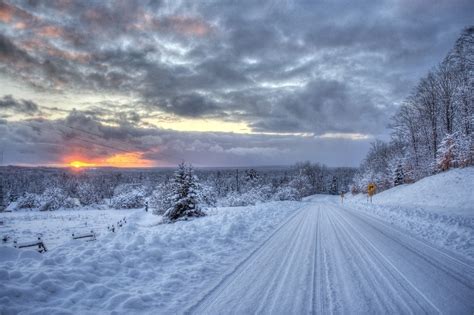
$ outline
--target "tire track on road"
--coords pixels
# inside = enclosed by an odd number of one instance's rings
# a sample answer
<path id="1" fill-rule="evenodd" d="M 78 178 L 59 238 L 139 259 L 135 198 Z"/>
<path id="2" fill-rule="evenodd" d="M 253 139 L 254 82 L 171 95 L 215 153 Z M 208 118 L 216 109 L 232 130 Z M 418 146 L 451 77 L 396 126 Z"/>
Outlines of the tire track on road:
<path id="1" fill-rule="evenodd" d="M 410 286 L 416 293 L 419 296 L 434 310 L 438 313 L 441 313 L 440 309 L 436 306 L 432 300 L 430 299 L 411 281 L 377 248 L 374 244 L 357 229 L 342 215 L 337 218 L 344 221 L 347 227 L 350 227 L 353 233 L 357 235 L 362 242 L 359 243 L 363 244 L 364 243 L 385 262 L 385 264 L 391 268 L 399 277 L 399 279 L 404 279 L 402 280 Z M 424 311 L 427 313 L 432 313 L 427 310 L 422 306 Z M 413 295 L 409 290 L 406 292 L 413 296 Z M 415 301 L 419 301 L 416 298 Z M 340 210 L 335 210 L 340 212 Z M 379 273 L 382 275 L 384 273 Z"/>
<path id="2" fill-rule="evenodd" d="M 283 230 L 291 227 L 294 223 L 292 224 L 293 221 L 298 220 L 298 225 L 303 221 L 304 217 L 302 214 L 307 207 L 311 207 L 311 203 L 309 203 L 294 211 L 296 212 L 278 227 L 261 243 L 253 250 L 243 259 L 231 269 L 231 271 L 224 276 L 208 291 L 203 295 L 195 302 L 191 305 L 187 307 L 183 314 L 190 314 L 200 307 L 205 302 L 209 303 L 208 299 L 212 299 L 212 295 L 216 293 L 219 290 L 223 290 L 232 283 L 229 280 L 239 272 L 244 267 L 247 262 L 251 259 L 260 251 L 279 233 Z"/>

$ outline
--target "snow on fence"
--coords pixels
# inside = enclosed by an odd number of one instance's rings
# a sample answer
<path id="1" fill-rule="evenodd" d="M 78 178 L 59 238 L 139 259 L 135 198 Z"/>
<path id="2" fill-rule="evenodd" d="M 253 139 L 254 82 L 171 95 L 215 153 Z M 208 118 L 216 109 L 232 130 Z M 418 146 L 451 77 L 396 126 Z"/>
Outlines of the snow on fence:
<path id="1" fill-rule="evenodd" d="M 91 229 L 90 233 L 84 233 L 78 234 L 72 233 L 72 238 L 75 240 L 82 239 L 86 239 L 87 241 L 91 241 L 96 240 L 96 233 L 92 230 Z"/>
<path id="2" fill-rule="evenodd" d="M 46 246 L 40 233 L 36 241 L 24 242 L 20 243 L 15 239 L 13 242 L 13 246 L 19 249 L 24 248 L 28 248 L 37 247 L 36 250 L 41 253 L 48 251 Z M 94 229 L 91 229 L 90 232 L 76 233 L 72 233 L 72 240 L 80 240 L 93 241 L 97 239 L 98 232 L 97 234 Z M 114 233 L 117 231 L 115 230 L 124 226 L 127 222 L 126 217 L 124 217 L 118 221 L 114 224 L 107 226 L 107 230 Z M 11 235 L 6 234 L 2 236 L 2 243 L 8 243 L 12 239 Z M 97 227 L 100 230 L 105 228 L 102 227 Z M 87 226 L 87 221 L 85 225 Z"/>
<path id="3" fill-rule="evenodd" d="M 38 252 L 43 253 L 47 251 L 47 249 L 44 243 L 41 238 L 42 237 L 38 237 L 38 240 L 36 241 L 20 243 L 17 243 L 16 239 L 14 242 L 14 247 L 17 248 L 23 248 L 38 247 L 37 250 Z"/>

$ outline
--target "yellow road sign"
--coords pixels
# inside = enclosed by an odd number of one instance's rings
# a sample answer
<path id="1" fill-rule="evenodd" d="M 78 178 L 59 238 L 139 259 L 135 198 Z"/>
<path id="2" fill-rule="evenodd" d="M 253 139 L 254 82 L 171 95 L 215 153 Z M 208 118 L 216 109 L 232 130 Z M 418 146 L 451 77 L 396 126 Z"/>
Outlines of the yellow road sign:
<path id="1" fill-rule="evenodd" d="M 375 194 L 376 190 L 376 185 L 373 183 L 369 183 L 368 188 L 367 186 L 367 191 L 369 195 L 369 196 L 373 196 Z"/>

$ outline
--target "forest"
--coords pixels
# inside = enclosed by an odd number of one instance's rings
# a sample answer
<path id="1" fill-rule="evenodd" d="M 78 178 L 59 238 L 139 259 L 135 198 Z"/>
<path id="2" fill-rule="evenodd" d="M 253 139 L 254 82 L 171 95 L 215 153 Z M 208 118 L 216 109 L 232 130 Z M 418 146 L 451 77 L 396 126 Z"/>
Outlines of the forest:
<path id="1" fill-rule="evenodd" d="M 474 164 L 474 135 L 473 131 L 474 117 L 474 26 L 465 29 L 457 40 L 454 46 L 442 62 L 426 74 L 413 89 L 393 117 L 390 125 L 391 131 L 391 139 L 388 143 L 378 140 L 373 142 L 369 151 L 354 179 L 354 183 L 351 189 L 354 193 L 366 191 L 367 184 L 371 182 L 376 183 L 378 190 L 385 190 L 394 186 L 406 183 L 411 183 L 428 176 L 453 168 L 470 166 Z"/>
<path id="2" fill-rule="evenodd" d="M 107 168 L 66 169 L 62 168 L 34 168 L 9 166 L 0 168 L 5 204 L 15 203 L 15 209 L 27 209 L 52 210 L 85 206 L 109 205 L 117 209 L 144 207 L 147 201 L 152 209 L 159 207 L 163 195 L 168 189 L 175 176 L 175 168 L 129 169 Z M 223 168 L 199 168 L 193 169 L 199 188 L 200 203 L 204 205 L 243 206 L 271 200 L 299 200 L 303 197 L 318 193 L 335 194 L 347 190 L 357 169 L 344 167 L 338 168 L 330 168 L 323 165 L 303 162 L 290 167 Z"/>

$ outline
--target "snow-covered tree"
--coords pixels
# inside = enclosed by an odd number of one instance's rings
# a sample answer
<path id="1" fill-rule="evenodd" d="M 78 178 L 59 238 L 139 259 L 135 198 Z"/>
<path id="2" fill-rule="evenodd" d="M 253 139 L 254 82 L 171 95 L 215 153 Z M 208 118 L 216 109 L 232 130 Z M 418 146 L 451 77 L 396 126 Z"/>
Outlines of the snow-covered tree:
<path id="1" fill-rule="evenodd" d="M 16 206 L 17 209 L 29 209 L 38 208 L 40 205 L 39 197 L 37 194 L 29 193 L 25 193 L 22 197 L 18 198 Z"/>
<path id="2" fill-rule="evenodd" d="M 210 185 L 205 184 L 201 184 L 199 185 L 198 194 L 198 200 L 200 204 L 208 206 L 215 206 L 217 202 L 217 194 L 216 189 Z"/>
<path id="3" fill-rule="evenodd" d="M 169 209 L 173 206 L 173 200 L 174 194 L 171 183 L 167 182 L 159 184 L 153 192 L 149 199 L 149 204 L 152 209 L 153 213 L 157 215 L 162 215 Z"/>
<path id="4" fill-rule="evenodd" d="M 403 164 L 401 160 L 399 160 L 397 164 L 396 162 L 393 172 L 393 182 L 394 186 L 398 186 L 404 184 L 405 178 L 403 167 Z"/>
<path id="5" fill-rule="evenodd" d="M 470 165 L 472 162 L 472 148 L 470 138 L 464 135 L 460 131 L 452 134 L 447 134 L 443 139 L 440 145 L 438 150 L 438 154 L 436 163 L 438 171 L 445 171 L 453 167 L 464 167 Z"/>
<path id="6" fill-rule="evenodd" d="M 438 150 L 436 163 L 437 165 L 437 170 L 441 171 L 445 171 L 449 169 L 455 165 L 455 140 L 453 134 L 447 134 L 442 140 Z"/>
<path id="7" fill-rule="evenodd" d="M 455 165 L 459 167 L 464 167 L 472 165 L 474 156 L 474 142 L 472 141 L 473 135 L 469 136 L 461 132 L 457 132 L 454 136 L 455 148 Z"/>
<path id="8" fill-rule="evenodd" d="M 172 222 L 182 218 L 205 216 L 204 212 L 200 208 L 198 202 L 198 180 L 194 173 L 193 167 L 184 163 L 179 164 L 174 176 L 171 187 L 173 193 L 171 198 L 172 203 L 171 207 L 164 213 L 164 217 L 168 222 Z"/>
<path id="9" fill-rule="evenodd" d="M 299 198 L 305 197 L 311 195 L 313 190 L 312 189 L 311 183 L 309 181 L 308 177 L 303 175 L 304 174 L 298 174 L 294 179 L 290 181 L 289 186 L 290 187 L 296 190 L 299 194 Z"/>
<path id="10" fill-rule="evenodd" d="M 300 193 L 293 187 L 289 186 L 282 186 L 276 191 L 274 195 L 274 199 L 278 201 L 289 200 L 296 201 L 301 199 Z"/>
<path id="11" fill-rule="evenodd" d="M 369 177 L 383 179 L 386 175 L 377 165 L 382 165 L 381 161 L 389 161 L 395 158 L 404 158 L 402 170 L 406 182 L 415 181 L 439 171 L 446 170 L 453 167 L 462 167 L 474 164 L 473 150 L 474 146 L 473 130 L 474 112 L 474 27 L 470 26 L 464 30 L 444 60 L 424 77 L 420 81 L 403 103 L 394 117 L 391 125 L 392 131 L 392 139 L 388 146 L 397 145 L 401 150 L 390 158 L 374 159 L 373 150 L 370 151 L 360 171 L 363 175 L 358 180 Z M 377 186 L 383 190 L 385 187 Z"/>
<path id="12" fill-rule="evenodd" d="M 61 208 L 72 208 L 77 206 L 76 202 L 72 199 L 68 197 L 65 193 L 63 189 L 55 187 L 52 187 L 45 190 L 44 192 L 40 197 L 40 202 L 39 211 L 52 211 L 57 210 Z"/>
<path id="13" fill-rule="evenodd" d="M 334 175 L 331 182 L 331 184 L 329 192 L 332 195 L 337 195 L 338 193 L 338 186 L 337 179 Z"/>
<path id="14" fill-rule="evenodd" d="M 82 205 L 87 205 L 96 204 L 100 202 L 101 200 L 101 195 L 100 197 L 101 192 L 93 185 L 92 184 L 87 182 L 83 182 L 78 185 L 77 190 L 77 195 L 79 200 Z"/>
<path id="15" fill-rule="evenodd" d="M 114 194 L 113 198 L 111 200 L 111 206 L 116 209 L 129 209 L 140 208 L 145 206 L 145 193 L 144 189 L 141 185 L 131 184 L 124 184 L 126 185 L 121 185 L 116 188 Z"/>

